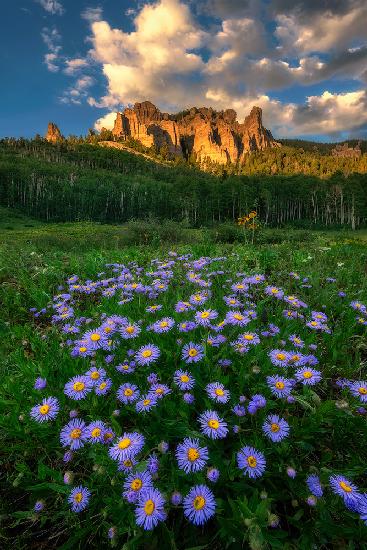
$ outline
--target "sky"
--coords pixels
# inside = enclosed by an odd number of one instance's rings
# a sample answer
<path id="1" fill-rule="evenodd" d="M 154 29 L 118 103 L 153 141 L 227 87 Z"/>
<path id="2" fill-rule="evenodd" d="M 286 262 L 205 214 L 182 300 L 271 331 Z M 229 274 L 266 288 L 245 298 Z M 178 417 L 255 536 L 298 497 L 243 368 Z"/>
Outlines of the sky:
<path id="1" fill-rule="evenodd" d="M 64 135 L 87 133 L 88 129 L 112 128 L 116 112 L 138 101 L 150 100 L 163 111 L 175 112 L 194 106 L 210 106 L 217 110 L 234 108 L 241 122 L 254 105 L 262 107 L 264 124 L 276 137 L 338 141 L 353 138 L 367 138 L 367 0 L 99 0 L 2 0 L 0 8 L 0 67 L 2 76 L 0 88 L 0 136 L 30 137 L 45 133 L 48 121 L 55 121 Z"/>

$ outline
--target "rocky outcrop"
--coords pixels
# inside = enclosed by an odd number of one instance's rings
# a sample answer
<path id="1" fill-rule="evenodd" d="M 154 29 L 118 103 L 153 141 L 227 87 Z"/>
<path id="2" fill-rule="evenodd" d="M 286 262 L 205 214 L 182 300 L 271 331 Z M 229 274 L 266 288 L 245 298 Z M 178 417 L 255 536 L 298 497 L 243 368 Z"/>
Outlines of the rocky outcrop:
<path id="1" fill-rule="evenodd" d="M 47 131 L 45 137 L 47 141 L 54 143 L 63 139 L 63 137 L 58 127 L 55 123 L 49 121 Z"/>
<path id="2" fill-rule="evenodd" d="M 150 101 L 140 103 L 136 103 L 133 108 L 126 108 L 122 113 L 118 113 L 112 133 L 117 138 L 124 140 L 134 139 L 139 141 L 147 147 L 155 146 L 159 148 L 166 146 L 170 154 L 189 156 L 193 154 L 200 163 L 205 163 L 209 160 L 221 164 L 242 162 L 247 153 L 281 145 L 273 139 L 271 132 L 262 126 L 262 111 L 258 106 L 253 108 L 242 124 L 237 121 L 237 113 L 232 109 L 218 112 L 210 108 L 192 108 L 185 112 L 174 115 L 160 112 Z"/>

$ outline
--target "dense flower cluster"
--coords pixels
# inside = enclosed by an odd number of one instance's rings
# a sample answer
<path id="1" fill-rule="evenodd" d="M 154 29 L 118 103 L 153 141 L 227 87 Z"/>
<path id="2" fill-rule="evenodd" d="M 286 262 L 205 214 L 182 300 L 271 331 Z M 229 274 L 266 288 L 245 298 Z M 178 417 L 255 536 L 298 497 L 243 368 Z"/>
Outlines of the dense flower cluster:
<path id="1" fill-rule="evenodd" d="M 215 515 L 218 507 L 215 490 L 222 480 L 231 490 L 226 465 L 233 463 L 237 477 L 255 486 L 263 476 L 280 475 L 293 479 L 303 475 L 306 501 L 313 507 L 325 495 L 327 482 L 332 493 L 341 497 L 347 509 L 357 513 L 367 523 L 367 495 L 338 471 L 324 479 L 315 464 L 297 464 L 296 452 L 282 473 L 273 469 L 274 451 L 294 442 L 298 403 L 330 383 L 323 373 L 321 342 L 332 333 L 332 323 L 325 311 L 316 311 L 299 297 L 271 283 L 264 274 L 233 273 L 226 268 L 227 258 L 192 258 L 189 254 L 180 256 L 172 252 L 166 260 L 154 259 L 146 269 L 135 262 L 108 264 L 95 280 L 82 281 L 76 274 L 69 277 L 61 293 L 55 296 L 50 307 L 34 314 L 37 319 L 51 310 L 50 319 L 59 329 L 74 367 L 67 376 L 60 367 L 59 376 L 61 387 L 49 389 L 59 395 L 46 397 L 30 409 L 32 420 L 43 425 L 62 417 L 59 441 L 65 452 L 64 461 L 69 464 L 84 449 L 97 449 L 106 457 L 113 476 L 120 476 L 122 498 L 133 508 L 137 525 L 148 531 L 167 518 L 170 507 L 183 506 L 183 515 L 195 525 L 202 525 Z M 367 397 L 367 380 L 336 380 L 336 386 L 349 395 L 356 414 L 364 414 Z M 82 484 L 71 489 L 68 499 L 72 512 L 82 512 L 95 496 L 85 477 Z M 352 301 L 349 307 L 357 312 L 357 324 L 367 325 L 367 308 L 362 302 Z M 164 474 L 165 483 L 160 482 L 163 456 L 165 465 L 169 460 L 175 474 L 168 483 L 169 473 Z M 50 384 L 38 376 L 33 384 L 37 392 L 48 391 Z M 288 278 L 303 288 L 305 280 L 292 271 Z M 279 517 L 269 512 L 269 526 L 279 526 Z M 72 484 L 73 473 L 64 473 L 65 484 Z M 117 531 L 111 527 L 111 539 Z M 43 507 L 37 503 L 37 513 Z"/>

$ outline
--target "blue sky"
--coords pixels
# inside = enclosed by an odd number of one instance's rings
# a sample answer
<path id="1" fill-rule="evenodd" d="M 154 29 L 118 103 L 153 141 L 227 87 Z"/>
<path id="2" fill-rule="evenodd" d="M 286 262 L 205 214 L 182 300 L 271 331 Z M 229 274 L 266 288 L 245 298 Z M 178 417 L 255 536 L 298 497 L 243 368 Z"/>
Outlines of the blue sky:
<path id="1" fill-rule="evenodd" d="M 350 137 L 367 137 L 367 2 L 363 0 L 307 0 L 160 0 L 152 1 L 100 0 L 13 0 L 2 4 L 0 63 L 3 77 L 0 89 L 0 136 L 33 136 L 37 133 L 44 134 L 48 121 L 56 121 L 63 134 L 85 134 L 90 127 L 112 126 L 115 112 L 136 101 L 150 100 L 162 110 L 173 112 L 189 107 L 206 105 L 218 109 L 235 108 L 241 121 L 255 104 L 263 108 L 265 125 L 278 137 L 298 137 L 321 140 L 338 140 Z"/>

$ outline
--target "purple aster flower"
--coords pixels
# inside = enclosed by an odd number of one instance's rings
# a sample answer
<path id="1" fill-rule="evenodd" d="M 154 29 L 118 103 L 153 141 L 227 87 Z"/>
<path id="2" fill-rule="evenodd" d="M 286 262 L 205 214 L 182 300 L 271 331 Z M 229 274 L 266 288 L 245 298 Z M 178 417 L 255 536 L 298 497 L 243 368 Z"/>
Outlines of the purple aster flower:
<path id="1" fill-rule="evenodd" d="M 87 332 L 82 336 L 82 340 L 85 342 L 85 346 L 91 351 L 94 351 L 98 349 L 104 348 L 106 344 L 106 334 L 97 328 L 96 330 L 91 330 Z"/>
<path id="2" fill-rule="evenodd" d="M 153 483 L 151 474 L 145 471 L 140 473 L 134 472 L 130 473 L 126 479 L 123 486 L 123 495 L 126 499 L 128 495 L 132 493 L 134 498 L 128 500 L 131 502 L 135 502 L 138 500 L 140 492 L 145 489 L 153 487 Z"/>
<path id="3" fill-rule="evenodd" d="M 118 372 L 125 374 L 134 372 L 136 363 L 134 362 L 136 361 L 130 361 L 132 362 L 125 361 L 124 363 L 120 364 L 115 367 Z"/>
<path id="4" fill-rule="evenodd" d="M 115 539 L 116 535 L 117 532 L 116 527 L 112 526 L 108 529 L 108 535 L 107 535 L 110 540 L 111 540 Z"/>
<path id="5" fill-rule="evenodd" d="M 156 361 L 160 356 L 160 351 L 158 347 L 152 344 L 147 344 L 149 345 L 142 346 L 136 353 L 135 357 L 138 364 L 142 366 L 151 364 Z"/>
<path id="6" fill-rule="evenodd" d="M 340 475 L 332 475 L 329 479 L 330 485 L 333 492 L 337 495 L 342 497 L 347 508 L 353 511 L 358 511 L 361 495 L 359 492 L 357 487 L 346 478 Z"/>
<path id="7" fill-rule="evenodd" d="M 237 454 L 237 463 L 239 468 L 243 470 L 244 474 L 251 478 L 256 478 L 262 476 L 266 468 L 266 461 L 264 455 L 259 451 L 252 447 L 244 446 Z"/>
<path id="8" fill-rule="evenodd" d="M 181 503 L 183 499 L 183 498 L 180 492 L 176 491 L 174 491 L 171 496 L 171 503 L 175 506 L 179 506 Z"/>
<path id="9" fill-rule="evenodd" d="M 151 305 L 146 308 L 146 312 L 150 313 L 154 313 L 162 309 L 162 305 Z"/>
<path id="10" fill-rule="evenodd" d="M 63 458 L 63 462 L 67 463 L 72 461 L 74 454 L 71 450 L 65 452 Z"/>
<path id="11" fill-rule="evenodd" d="M 63 479 L 64 483 L 68 485 L 72 484 L 74 479 L 74 475 L 73 472 L 69 471 L 66 471 L 64 474 Z"/>
<path id="12" fill-rule="evenodd" d="M 155 373 L 150 373 L 147 377 L 147 381 L 150 385 L 155 384 L 157 384 L 159 382 L 159 378 L 157 374 Z"/>
<path id="13" fill-rule="evenodd" d="M 175 307 L 175 310 L 177 313 L 189 311 L 189 310 L 193 309 L 191 304 L 188 302 L 183 302 L 181 301 L 177 303 Z"/>
<path id="14" fill-rule="evenodd" d="M 137 386 L 133 384 L 127 383 L 125 383 L 120 386 L 117 392 L 117 399 L 122 402 L 122 403 L 127 404 L 134 402 L 139 398 L 140 394 L 140 392 Z"/>
<path id="15" fill-rule="evenodd" d="M 195 380 L 189 372 L 181 370 L 178 370 L 174 372 L 174 382 L 176 383 L 180 390 L 189 390 L 193 388 L 195 384 Z"/>
<path id="16" fill-rule="evenodd" d="M 79 400 L 85 398 L 87 394 L 91 391 L 94 386 L 93 381 L 88 377 L 84 375 L 79 376 L 75 376 L 65 384 L 64 391 L 65 394 L 72 399 Z"/>
<path id="17" fill-rule="evenodd" d="M 187 404 L 191 404 L 194 403 L 195 399 L 194 395 L 188 392 L 187 392 L 183 394 L 183 399 Z"/>
<path id="18" fill-rule="evenodd" d="M 217 412 L 211 410 L 207 410 L 199 416 L 198 420 L 201 426 L 201 430 L 203 434 L 213 439 L 221 439 L 226 437 L 228 433 L 227 423 L 220 418 Z"/>
<path id="19" fill-rule="evenodd" d="M 226 314 L 225 321 L 226 323 L 230 325 L 237 326 L 245 326 L 249 323 L 251 319 L 247 316 L 243 314 L 239 311 L 230 311 Z"/>
<path id="20" fill-rule="evenodd" d="M 130 323 L 128 322 L 123 324 L 119 327 L 119 331 L 123 339 L 130 339 L 138 337 L 141 331 L 141 329 L 139 325 L 135 323 Z"/>
<path id="21" fill-rule="evenodd" d="M 66 425 L 62 429 L 60 433 L 60 441 L 63 447 L 71 446 L 70 447 L 71 450 L 77 450 L 83 447 L 85 442 L 88 440 L 88 433 L 86 425 L 84 421 L 77 418 L 72 420 Z"/>
<path id="22" fill-rule="evenodd" d="M 112 459 L 121 462 L 127 459 L 132 459 L 142 450 L 145 441 L 143 436 L 139 432 L 125 433 L 118 440 L 109 450 L 109 454 Z"/>
<path id="23" fill-rule="evenodd" d="M 266 380 L 272 394 L 277 397 L 281 398 L 289 396 L 293 388 L 295 381 L 292 379 L 285 378 L 277 375 L 273 376 L 268 376 Z"/>
<path id="24" fill-rule="evenodd" d="M 236 416 L 241 417 L 245 416 L 246 414 L 246 407 L 242 405 L 238 404 L 231 409 Z"/>
<path id="25" fill-rule="evenodd" d="M 313 495 L 310 495 L 307 499 L 306 501 L 308 505 L 312 507 L 316 506 L 317 502 L 317 498 Z"/>
<path id="26" fill-rule="evenodd" d="M 285 350 L 275 349 L 270 352 L 269 353 L 269 357 L 273 365 L 282 367 L 286 367 L 288 365 L 289 355 Z"/>
<path id="27" fill-rule="evenodd" d="M 283 290 L 273 286 L 267 286 L 265 289 L 265 294 L 271 296 L 272 296 L 278 299 L 282 299 L 284 295 L 284 291 Z"/>
<path id="28" fill-rule="evenodd" d="M 84 510 L 87 506 L 91 495 L 90 491 L 86 488 L 82 486 L 79 486 L 72 489 L 68 498 L 68 501 L 71 505 L 71 511 L 78 513 Z"/>
<path id="29" fill-rule="evenodd" d="M 210 309 L 209 309 L 201 311 L 197 311 L 195 315 L 195 320 L 197 324 L 206 327 L 210 326 L 212 320 L 218 317 L 218 312 L 215 311 Z"/>
<path id="30" fill-rule="evenodd" d="M 148 470 L 152 475 L 157 473 L 159 469 L 159 460 L 156 454 L 157 453 L 152 453 L 152 454 L 148 456 L 147 463 L 147 468 Z"/>
<path id="31" fill-rule="evenodd" d="M 141 413 L 142 412 L 146 412 L 150 411 L 153 407 L 157 405 L 158 399 L 158 397 L 149 393 L 145 396 L 142 396 L 140 400 L 138 401 L 137 402 L 135 407 L 137 412 Z"/>
<path id="32" fill-rule="evenodd" d="M 100 381 L 95 387 L 95 391 L 96 395 L 104 395 L 108 393 L 111 388 L 112 384 L 112 380 L 108 378 L 105 379 Z"/>
<path id="33" fill-rule="evenodd" d="M 133 470 L 137 463 L 137 461 L 133 459 L 126 459 L 118 463 L 118 471 L 120 471 L 126 474 L 126 473 L 130 473 Z"/>
<path id="34" fill-rule="evenodd" d="M 303 383 L 305 385 L 314 385 L 320 381 L 322 377 L 320 372 L 311 368 L 307 367 L 302 367 L 304 368 L 298 369 L 295 373 L 295 378 L 299 381 Z"/>
<path id="35" fill-rule="evenodd" d="M 304 346 L 304 341 L 298 336 L 294 334 L 292 335 L 290 335 L 288 339 L 295 347 L 299 348 L 303 348 Z"/>
<path id="36" fill-rule="evenodd" d="M 313 474 L 312 474 L 307 477 L 306 482 L 307 486 L 310 491 L 315 497 L 320 498 L 323 496 L 323 490 L 321 484 L 320 479 L 317 475 Z"/>
<path id="37" fill-rule="evenodd" d="M 365 381 L 357 381 L 352 383 L 349 387 L 350 391 L 354 396 L 359 398 L 361 402 L 366 403 L 367 403 L 367 382 Z"/>
<path id="38" fill-rule="evenodd" d="M 38 513 L 44 510 L 45 504 L 43 500 L 37 500 L 34 506 L 34 512 Z"/>
<path id="39" fill-rule="evenodd" d="M 37 390 L 43 390 L 47 385 L 47 380 L 43 378 L 38 377 L 35 381 L 34 385 L 34 389 Z"/>
<path id="40" fill-rule="evenodd" d="M 358 301 L 352 301 L 350 304 L 350 305 L 353 309 L 362 313 L 365 314 L 367 313 L 367 306 Z"/>
<path id="41" fill-rule="evenodd" d="M 231 365 L 232 363 L 233 362 L 229 359 L 219 359 L 218 361 L 218 365 L 222 367 L 227 367 Z"/>
<path id="42" fill-rule="evenodd" d="M 232 308 L 237 308 L 242 306 L 241 302 L 234 296 L 224 296 L 223 299 L 225 301 L 226 305 Z"/>
<path id="43" fill-rule="evenodd" d="M 224 385 L 218 382 L 214 382 L 209 384 L 206 386 L 206 391 L 209 397 L 210 398 L 216 402 L 221 403 L 227 403 L 230 397 L 230 395 L 229 390 L 225 389 Z"/>
<path id="44" fill-rule="evenodd" d="M 92 382 L 93 385 L 97 385 L 101 379 L 102 381 L 106 376 L 106 371 L 102 368 L 98 368 L 94 366 L 88 370 L 85 374 L 85 376 L 89 378 Z"/>
<path id="45" fill-rule="evenodd" d="M 166 515 L 164 508 L 165 501 L 161 493 L 157 489 L 150 487 L 140 492 L 139 499 L 135 512 L 136 520 L 137 525 L 141 527 L 145 530 L 151 530 L 161 521 L 165 521 Z"/>
<path id="46" fill-rule="evenodd" d="M 105 424 L 101 421 L 96 421 L 89 424 L 86 430 L 86 434 L 87 438 L 90 443 L 103 443 L 104 441 L 104 435 L 106 428 Z"/>
<path id="47" fill-rule="evenodd" d="M 182 350 L 182 359 L 187 363 L 197 362 L 201 360 L 204 356 L 204 347 L 201 345 L 190 342 L 190 343 L 185 345 Z"/>
<path id="48" fill-rule="evenodd" d="M 160 320 L 155 322 L 152 326 L 151 328 L 154 332 L 159 334 L 168 332 L 169 331 L 174 327 L 175 323 L 174 319 L 173 319 L 169 317 L 165 317 Z"/>
<path id="49" fill-rule="evenodd" d="M 289 435 L 289 431 L 290 429 L 288 423 L 277 415 L 269 415 L 266 419 L 262 427 L 262 429 L 266 436 L 274 442 L 279 442 L 285 438 Z"/>
<path id="50" fill-rule="evenodd" d="M 214 496 L 211 490 L 205 485 L 197 485 L 192 487 L 188 494 L 183 501 L 184 513 L 187 519 L 195 525 L 202 525 L 207 521 L 215 514 L 216 504 Z"/>
<path id="51" fill-rule="evenodd" d="M 297 474 L 296 470 L 292 467 L 288 466 L 290 467 L 287 467 L 286 472 L 289 478 L 293 479 L 295 478 Z"/>
<path id="52" fill-rule="evenodd" d="M 158 445 L 158 450 L 163 454 L 167 453 L 167 452 L 169 448 L 169 444 L 165 441 L 161 441 Z"/>
<path id="53" fill-rule="evenodd" d="M 208 468 L 207 473 L 207 479 L 213 483 L 215 483 L 218 481 L 220 474 L 220 473 L 218 469 L 214 467 L 210 467 L 212 468 Z"/>
<path id="54" fill-rule="evenodd" d="M 152 395 L 159 399 L 162 398 L 170 393 L 171 393 L 171 389 L 166 385 L 165 384 L 155 383 L 157 384 L 152 384 L 150 389 L 149 390 L 149 395 Z"/>
<path id="55" fill-rule="evenodd" d="M 253 395 L 249 402 L 248 406 L 248 410 L 249 414 L 254 414 L 256 413 L 258 409 L 263 408 L 266 406 L 266 401 L 265 397 L 260 394 L 257 394 Z"/>
<path id="56" fill-rule="evenodd" d="M 196 323 L 192 321 L 185 321 L 181 323 L 180 323 L 178 327 L 179 332 L 183 332 L 185 333 L 189 332 L 193 330 L 197 327 Z"/>
<path id="57" fill-rule="evenodd" d="M 42 403 L 37 405 L 32 408 L 30 412 L 30 416 L 35 420 L 40 423 L 55 419 L 58 414 L 59 410 L 59 404 L 58 400 L 54 397 L 49 397 L 44 399 L 43 399 Z"/>
<path id="58" fill-rule="evenodd" d="M 200 447 L 198 439 L 185 438 L 183 442 L 178 445 L 176 449 L 176 456 L 178 463 L 179 468 L 185 471 L 186 475 L 191 472 L 196 472 L 202 470 L 205 466 L 209 458 L 208 451 L 207 447 Z"/>

